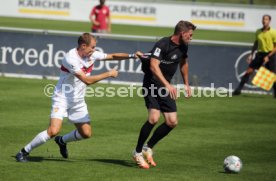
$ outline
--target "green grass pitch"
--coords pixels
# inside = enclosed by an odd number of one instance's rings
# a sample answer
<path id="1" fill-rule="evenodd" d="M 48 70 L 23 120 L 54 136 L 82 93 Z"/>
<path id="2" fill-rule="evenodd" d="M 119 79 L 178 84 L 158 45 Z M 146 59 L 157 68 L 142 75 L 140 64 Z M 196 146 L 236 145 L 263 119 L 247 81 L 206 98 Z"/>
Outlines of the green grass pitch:
<path id="1" fill-rule="evenodd" d="M 276 157 L 275 153 L 276 147 L 276 116 L 275 111 L 276 101 L 271 96 L 253 95 L 243 95 L 239 97 L 225 98 L 196 98 L 186 99 L 182 97 L 177 101 L 178 109 L 179 125 L 163 140 L 155 148 L 155 160 L 159 166 L 146 170 L 138 169 L 132 160 L 131 153 L 135 146 L 139 130 L 146 119 L 146 111 L 143 99 L 136 96 L 132 98 L 106 98 L 92 97 L 86 98 L 90 114 L 92 119 L 93 137 L 87 140 L 68 144 L 70 158 L 66 160 L 61 158 L 58 148 L 52 139 L 44 145 L 34 150 L 31 155 L 31 161 L 27 163 L 19 163 L 15 162 L 14 156 L 18 150 L 34 137 L 39 132 L 47 128 L 50 113 L 51 99 L 43 95 L 43 87 L 49 83 L 55 84 L 57 81 L 7 78 L 0 77 L 0 144 L 1 148 L 0 161 L 0 180 L 110 180 L 127 181 L 131 180 L 136 181 L 145 180 L 153 181 L 157 180 L 220 181 L 270 181 L 276 179 Z M 239 156 L 243 162 L 244 166 L 240 174 L 224 174 L 222 166 L 225 157 L 233 154 Z M 65 120 L 61 134 L 67 133 L 75 128 Z M 91 87 L 110 85 L 95 84 Z"/>
<path id="2" fill-rule="evenodd" d="M 204 181 L 239 180 L 243 181 L 250 180 L 275 180 L 276 156 L 275 157 L 276 139 L 275 135 L 276 127 L 275 101 L 269 96 L 246 95 L 232 98 L 198 98 L 186 99 L 182 98 L 178 99 L 179 125 L 170 135 L 160 142 L 155 149 L 155 158 L 158 166 L 149 170 L 138 169 L 131 159 L 131 153 L 136 143 L 140 127 L 146 119 L 146 111 L 142 98 L 99 98 L 95 97 L 87 98 L 87 102 L 90 114 L 92 118 L 93 137 L 88 140 L 72 143 L 68 145 L 70 157 L 67 161 L 62 159 L 55 144 L 52 140 L 32 152 L 31 162 L 24 164 L 15 162 L 14 157 L 17 151 L 35 136 L 39 132 L 45 129 L 48 125 L 51 102 L 50 98 L 43 95 L 43 87 L 49 83 L 57 83 L 54 81 L 4 78 L 0 77 L 0 142 L 1 148 L 0 161 L 0 170 L 1 180 L 124 180 L 154 180 L 187 180 Z M 90 23 L 14 18 L 0 17 L 0 26 L 5 26 L 38 29 L 47 29 L 89 32 Z M 194 39 L 216 40 L 246 42 L 253 42 L 255 33 L 197 30 L 194 35 Z M 125 34 L 155 36 L 166 36 L 172 33 L 172 28 L 145 27 L 139 26 L 113 25 L 113 34 Z M 222 164 L 224 157 L 233 154 L 239 156 L 245 165 L 240 174 L 223 174 Z M 65 121 L 61 134 L 71 131 L 75 127 Z"/>
<path id="3" fill-rule="evenodd" d="M 64 21 L 47 20 L 43 19 L 44 20 L 38 19 L 17 18 L 5 17 L 0 17 L 0 26 L 9 27 L 25 28 L 51 30 L 73 31 L 86 32 L 90 31 L 91 24 L 88 22 Z M 223 31 L 205 30 L 201 30 L 197 29 L 194 33 L 193 39 L 204 40 L 231 41 L 236 42 L 244 42 L 253 43 L 255 37 L 253 32 L 239 32 Z M 112 24 L 112 33 L 116 34 L 131 35 L 154 36 L 159 37 L 168 36 L 173 33 L 173 27 L 166 28 L 166 27 L 137 26 L 129 25 L 124 25 Z"/>

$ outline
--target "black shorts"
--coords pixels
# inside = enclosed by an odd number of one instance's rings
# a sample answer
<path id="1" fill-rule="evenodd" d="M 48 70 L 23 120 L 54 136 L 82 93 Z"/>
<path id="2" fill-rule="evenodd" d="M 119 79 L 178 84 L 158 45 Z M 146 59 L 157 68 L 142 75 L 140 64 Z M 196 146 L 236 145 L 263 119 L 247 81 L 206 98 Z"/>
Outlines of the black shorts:
<path id="1" fill-rule="evenodd" d="M 264 57 L 268 55 L 270 53 L 266 53 L 258 52 L 255 57 L 253 61 L 249 64 L 249 67 L 254 69 L 258 69 L 263 65 L 264 61 Z M 265 65 L 266 68 L 273 72 L 275 72 L 275 56 L 271 56 L 269 60 Z"/>
<path id="2" fill-rule="evenodd" d="M 177 111 L 176 104 L 175 100 L 172 99 L 169 94 L 164 87 L 158 86 L 155 84 L 148 81 L 144 81 L 143 84 L 143 93 L 146 107 L 148 108 L 146 109 L 156 109 L 161 111 L 162 112 L 175 112 Z M 154 90 L 153 88 L 154 86 Z"/>

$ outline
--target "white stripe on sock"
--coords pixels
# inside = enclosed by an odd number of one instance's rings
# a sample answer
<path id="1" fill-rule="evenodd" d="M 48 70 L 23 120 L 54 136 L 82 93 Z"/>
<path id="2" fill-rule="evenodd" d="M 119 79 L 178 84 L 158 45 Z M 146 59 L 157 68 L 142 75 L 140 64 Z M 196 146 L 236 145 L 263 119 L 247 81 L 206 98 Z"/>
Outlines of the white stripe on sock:
<path id="1" fill-rule="evenodd" d="M 50 139 L 50 137 L 47 132 L 47 130 L 46 130 L 44 131 L 43 131 L 36 136 L 33 140 L 24 147 L 25 151 L 29 153 L 35 148 L 43 144 Z"/>

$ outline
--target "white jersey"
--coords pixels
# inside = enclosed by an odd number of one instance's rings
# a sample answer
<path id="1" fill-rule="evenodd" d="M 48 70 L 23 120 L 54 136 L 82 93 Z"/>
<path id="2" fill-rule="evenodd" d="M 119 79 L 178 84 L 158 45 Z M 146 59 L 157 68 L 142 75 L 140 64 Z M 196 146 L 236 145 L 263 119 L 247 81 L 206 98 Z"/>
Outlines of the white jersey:
<path id="1" fill-rule="evenodd" d="M 107 54 L 106 54 L 96 51 L 89 57 L 85 58 L 81 58 L 78 53 L 76 48 L 72 49 L 67 53 L 62 61 L 60 76 L 59 80 L 56 86 L 54 94 L 53 99 L 60 98 L 65 99 L 68 101 L 73 102 L 81 100 L 79 99 L 84 99 L 86 87 L 86 84 L 76 77 L 75 74 L 80 71 L 83 71 L 86 75 L 90 75 L 91 72 L 93 68 L 94 63 L 96 60 L 100 60 L 106 58 Z"/>

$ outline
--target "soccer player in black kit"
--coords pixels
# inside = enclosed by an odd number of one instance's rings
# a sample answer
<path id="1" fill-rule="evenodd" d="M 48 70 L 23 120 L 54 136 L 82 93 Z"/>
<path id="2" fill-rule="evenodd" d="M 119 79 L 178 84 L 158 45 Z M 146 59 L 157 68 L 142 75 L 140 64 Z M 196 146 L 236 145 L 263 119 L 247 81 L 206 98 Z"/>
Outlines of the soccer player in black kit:
<path id="1" fill-rule="evenodd" d="M 152 156 L 153 154 L 152 149 L 156 144 L 159 141 L 167 135 L 178 123 L 177 116 L 176 100 L 177 98 L 177 90 L 170 82 L 178 67 L 179 66 L 185 86 L 186 96 L 191 97 L 191 91 L 188 80 L 188 65 L 187 58 L 188 44 L 192 38 L 193 32 L 197 27 L 190 22 L 181 20 L 176 24 L 173 36 L 165 37 L 158 41 L 150 52 L 149 58 L 141 56 L 140 58 L 142 62 L 142 68 L 144 72 L 143 87 L 145 103 L 148 110 L 148 119 L 141 128 L 136 148 L 133 152 L 133 158 L 140 168 L 147 169 L 151 166 L 157 166 Z M 148 144 L 143 145 L 149 136 L 155 124 L 159 121 L 160 113 L 162 113 L 166 121 L 158 127 L 154 132 L 152 136 L 147 143 Z"/>

